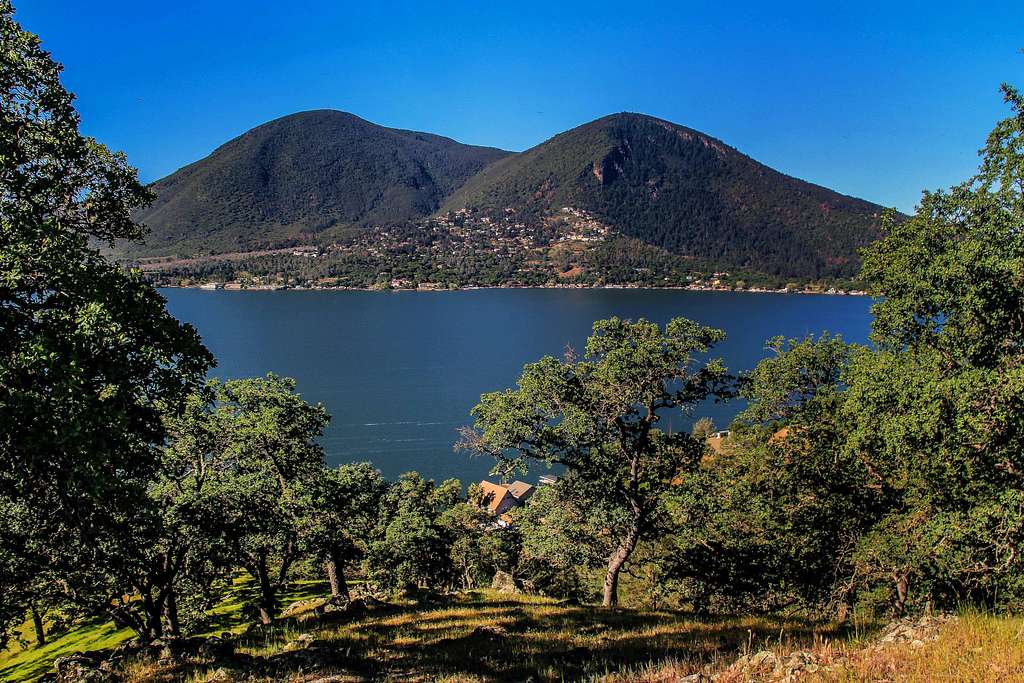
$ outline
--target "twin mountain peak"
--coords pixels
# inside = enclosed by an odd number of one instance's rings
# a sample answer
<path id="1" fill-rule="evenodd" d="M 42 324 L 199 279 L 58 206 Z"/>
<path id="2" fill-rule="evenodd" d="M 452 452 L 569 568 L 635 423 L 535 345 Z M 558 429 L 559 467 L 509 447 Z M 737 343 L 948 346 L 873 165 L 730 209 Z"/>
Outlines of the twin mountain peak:
<path id="1" fill-rule="evenodd" d="M 571 129 L 521 153 L 468 145 L 434 134 L 381 127 L 344 111 L 318 110 L 290 115 L 259 126 L 217 148 L 212 154 L 154 183 L 156 200 L 136 217 L 151 229 L 144 244 L 131 248 L 133 256 L 187 256 L 262 249 L 291 244 L 323 244 L 377 227 L 415 222 L 454 211 L 470 210 L 476 215 L 515 215 L 518 222 L 542 222 L 564 210 L 582 212 L 631 244 L 643 244 L 693 261 L 785 277 L 842 278 L 856 274 L 858 249 L 879 237 L 882 207 L 779 173 L 704 133 L 646 115 L 627 113 L 610 115 Z"/>

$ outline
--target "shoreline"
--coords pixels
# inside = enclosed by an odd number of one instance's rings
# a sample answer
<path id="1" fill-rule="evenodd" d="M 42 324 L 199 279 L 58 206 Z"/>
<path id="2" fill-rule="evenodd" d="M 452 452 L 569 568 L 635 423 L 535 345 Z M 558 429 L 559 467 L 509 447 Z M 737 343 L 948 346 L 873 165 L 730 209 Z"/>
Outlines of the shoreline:
<path id="1" fill-rule="evenodd" d="M 230 292 L 362 292 L 385 293 L 431 293 L 491 290 L 637 290 L 763 294 L 780 294 L 871 297 L 866 291 L 856 290 L 851 291 L 799 289 L 766 289 L 760 288 L 738 289 L 686 286 L 652 286 L 606 285 L 586 286 L 574 285 L 470 286 L 454 288 L 382 288 L 341 286 L 331 287 L 278 286 L 260 285 L 246 287 L 221 285 L 212 287 L 210 282 L 193 285 L 154 285 L 158 289 L 189 289 L 205 291 Z"/>

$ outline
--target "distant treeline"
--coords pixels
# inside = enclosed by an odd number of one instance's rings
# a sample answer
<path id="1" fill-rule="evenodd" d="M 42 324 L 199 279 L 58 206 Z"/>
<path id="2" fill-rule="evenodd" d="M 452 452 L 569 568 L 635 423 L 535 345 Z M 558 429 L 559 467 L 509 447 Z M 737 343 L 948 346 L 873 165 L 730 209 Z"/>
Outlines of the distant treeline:
<path id="1" fill-rule="evenodd" d="M 740 269 L 718 274 L 712 262 L 685 258 L 632 238 L 617 237 L 572 248 L 564 245 L 544 245 L 539 251 L 494 249 L 488 241 L 459 239 L 445 232 L 433 232 L 416 225 L 389 226 L 389 241 L 400 246 L 369 251 L 367 233 L 338 245 L 321 247 L 315 256 L 285 252 L 226 258 L 209 257 L 179 265 L 164 266 L 147 274 L 155 284 L 171 286 L 209 282 L 272 283 L 283 285 L 367 288 L 390 288 L 395 281 L 408 288 L 427 282 L 447 288 L 564 285 L 620 285 L 646 287 L 680 287 L 713 281 L 722 287 L 780 289 L 787 287 L 850 290 L 862 287 L 855 279 L 824 279 L 786 278 Z"/>

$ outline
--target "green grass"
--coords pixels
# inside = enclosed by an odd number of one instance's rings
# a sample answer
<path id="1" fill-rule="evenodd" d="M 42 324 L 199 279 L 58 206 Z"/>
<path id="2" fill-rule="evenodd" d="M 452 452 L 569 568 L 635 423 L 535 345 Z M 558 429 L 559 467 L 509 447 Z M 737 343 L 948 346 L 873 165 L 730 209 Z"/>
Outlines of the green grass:
<path id="1" fill-rule="evenodd" d="M 15 643 L 10 649 L 0 652 L 0 681 L 25 681 L 32 680 L 52 670 L 53 661 L 59 657 L 78 652 L 111 648 L 134 637 L 134 632 L 129 629 L 117 629 L 110 620 L 94 619 L 76 625 L 71 629 L 61 633 L 48 634 L 48 643 L 42 647 L 36 647 L 33 642 L 23 649 Z M 211 611 L 209 621 L 199 635 L 217 635 L 229 631 L 235 634 L 243 632 L 252 623 L 242 618 L 242 607 L 248 602 L 253 602 L 256 588 L 249 576 L 240 576 L 234 579 L 224 601 Z M 327 592 L 326 583 L 314 581 L 301 581 L 294 584 L 281 594 L 280 601 L 283 608 L 294 602 L 324 596 Z M 22 633 L 31 634 L 31 626 L 27 623 L 20 629 Z"/>
<path id="2" fill-rule="evenodd" d="M 13 650 L 0 652 L 0 681 L 20 681 L 31 680 L 51 670 L 53 661 L 59 657 L 76 652 L 110 648 L 132 637 L 133 633 L 128 629 L 117 629 L 111 621 L 93 620 L 78 625 L 73 629 L 62 634 L 55 634 L 43 648 L 30 645 L 24 650 L 15 645 Z"/>
<path id="3" fill-rule="evenodd" d="M 204 636 L 219 635 L 225 632 L 230 632 L 237 635 L 245 631 L 253 623 L 243 618 L 242 614 L 245 604 L 255 604 L 257 596 L 257 587 L 248 575 L 236 577 L 224 600 L 209 613 L 209 620 L 202 630 L 195 634 Z M 295 602 L 327 597 L 329 593 L 326 583 L 321 581 L 298 581 L 289 585 L 287 589 L 281 592 L 278 599 L 282 609 Z"/>
<path id="4" fill-rule="evenodd" d="M 309 634 L 325 654 L 321 672 L 347 675 L 353 680 L 400 678 L 407 680 L 495 681 L 512 680 L 562 681 L 598 676 L 643 665 L 655 666 L 669 660 L 693 670 L 745 649 L 776 641 L 780 637 L 805 642 L 833 632 L 805 621 L 760 618 L 701 619 L 679 612 L 625 609 L 611 611 L 592 606 L 576 606 L 541 597 L 504 595 L 488 591 L 469 592 L 435 605 L 402 604 L 379 607 L 352 621 L 318 621 L 305 614 L 282 620 L 272 628 L 245 634 L 251 623 L 242 618 L 242 606 L 252 598 L 253 587 L 249 579 L 236 579 L 225 600 L 211 612 L 205 634 L 238 633 L 241 653 L 267 658 L 272 674 L 252 680 L 278 681 L 299 680 L 299 670 L 306 666 L 301 655 L 287 649 L 300 634 Z M 82 624 L 68 633 L 56 635 L 48 646 L 0 654 L 0 680 L 31 680 L 51 669 L 54 658 L 78 651 L 106 648 L 132 637 L 132 633 L 99 621 Z M 152 662 L 133 663 L 123 673 L 128 681 L 202 681 L 220 664 L 198 660 L 167 669 Z M 281 598 L 282 606 L 327 595 L 324 583 L 301 582 Z M 478 631 L 478 627 L 499 628 L 499 634 Z"/>

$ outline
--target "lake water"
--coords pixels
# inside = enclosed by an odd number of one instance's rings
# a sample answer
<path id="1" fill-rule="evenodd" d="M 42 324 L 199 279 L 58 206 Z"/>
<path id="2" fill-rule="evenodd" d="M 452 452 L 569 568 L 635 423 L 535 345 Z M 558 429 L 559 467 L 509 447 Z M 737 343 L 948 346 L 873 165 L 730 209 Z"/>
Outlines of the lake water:
<path id="1" fill-rule="evenodd" d="M 273 373 L 294 377 L 305 399 L 324 404 L 333 417 L 322 442 L 331 464 L 371 460 L 389 479 L 411 469 L 438 480 L 456 476 L 466 483 L 485 477 L 492 463 L 453 451 L 458 428 L 470 422 L 468 414 L 482 393 L 512 386 L 524 365 L 546 354 L 560 356 L 568 344 L 581 350 L 594 320 L 615 316 L 664 322 L 679 315 L 725 330 L 729 336 L 714 352 L 733 370 L 750 370 L 765 354 L 764 341 L 777 334 L 795 338 L 825 330 L 843 335 L 848 341 L 867 341 L 870 299 L 863 297 L 648 290 L 497 289 L 448 292 L 332 292 L 310 291 L 240 292 L 162 289 L 173 315 L 196 326 L 219 363 L 213 374 L 224 379 Z M 737 404 L 708 404 L 688 418 L 677 417 L 672 426 L 686 429 L 696 417 L 709 416 L 723 429 L 739 409 Z M 534 482 L 540 470 L 525 478 Z"/>

